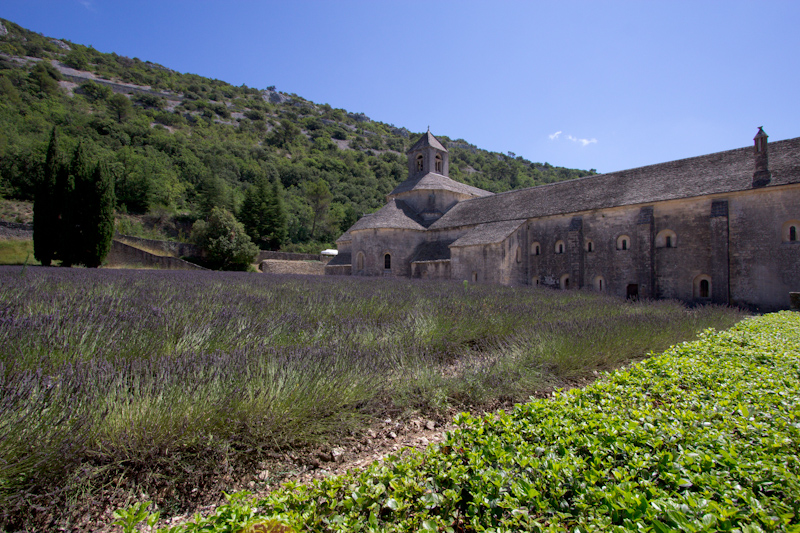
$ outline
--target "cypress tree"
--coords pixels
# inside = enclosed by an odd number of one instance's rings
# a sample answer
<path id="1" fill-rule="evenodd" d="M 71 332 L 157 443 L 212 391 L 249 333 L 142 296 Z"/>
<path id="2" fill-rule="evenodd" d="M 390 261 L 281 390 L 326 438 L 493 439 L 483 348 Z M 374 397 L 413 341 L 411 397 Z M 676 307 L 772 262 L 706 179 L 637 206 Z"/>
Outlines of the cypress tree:
<path id="1" fill-rule="evenodd" d="M 86 200 L 91 178 L 91 172 L 83 144 L 79 143 L 76 147 L 68 169 L 60 172 L 57 181 L 57 192 L 56 201 L 61 204 L 60 214 L 59 243 L 57 256 L 61 261 L 61 265 L 68 267 L 80 263 L 83 256 L 84 242 L 82 234 L 87 222 L 87 211 L 91 209 L 87 204 Z"/>
<path id="2" fill-rule="evenodd" d="M 282 197 L 282 192 L 276 179 L 272 184 L 270 194 L 266 197 L 265 222 L 267 229 L 265 239 L 268 249 L 277 251 L 286 240 L 288 231 L 287 228 L 287 216 Z"/>
<path id="3" fill-rule="evenodd" d="M 49 266 L 56 255 L 59 227 L 59 207 L 56 201 L 56 181 L 60 166 L 57 133 L 55 126 L 52 131 L 46 157 L 43 175 L 35 190 L 33 209 L 34 256 L 42 265 Z"/>
<path id="4" fill-rule="evenodd" d="M 114 192 L 113 183 L 108 172 L 103 165 L 97 164 L 86 188 L 87 196 L 81 200 L 87 205 L 82 222 L 82 231 L 81 236 L 82 242 L 80 262 L 89 268 L 96 268 L 100 266 L 110 250 L 114 232 L 114 206 L 116 202 Z"/>

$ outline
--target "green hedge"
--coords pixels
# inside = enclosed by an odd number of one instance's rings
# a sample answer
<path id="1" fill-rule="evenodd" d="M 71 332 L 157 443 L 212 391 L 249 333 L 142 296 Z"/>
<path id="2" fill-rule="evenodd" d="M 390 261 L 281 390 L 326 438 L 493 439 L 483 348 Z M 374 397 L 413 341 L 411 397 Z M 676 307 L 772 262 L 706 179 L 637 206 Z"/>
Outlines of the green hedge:
<path id="1" fill-rule="evenodd" d="M 800 314 L 784 312 L 748 319 L 727 332 L 706 331 L 698 341 L 681 344 L 624 371 L 618 371 L 586 388 L 556 393 L 553 398 L 519 405 L 510 413 L 499 413 L 482 418 L 461 414 L 457 419 L 458 429 L 425 452 L 385 461 L 359 473 L 330 478 L 307 486 L 290 484 L 258 501 L 239 494 L 209 517 L 170 531 L 215 532 L 249 530 L 269 517 L 301 531 L 656 531 L 800 531 L 800 493 L 798 447 L 800 440 Z"/>

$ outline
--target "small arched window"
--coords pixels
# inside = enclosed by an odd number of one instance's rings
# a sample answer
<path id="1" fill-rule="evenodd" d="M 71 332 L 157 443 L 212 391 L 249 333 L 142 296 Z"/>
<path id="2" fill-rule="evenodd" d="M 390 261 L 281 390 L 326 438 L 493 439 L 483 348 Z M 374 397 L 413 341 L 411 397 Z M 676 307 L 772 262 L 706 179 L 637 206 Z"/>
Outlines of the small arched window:
<path id="1" fill-rule="evenodd" d="M 387 252 L 384 256 L 384 269 L 389 270 L 391 270 L 391 255 Z"/>
<path id="2" fill-rule="evenodd" d="M 617 239 L 617 250 L 625 251 L 630 249 L 630 237 L 626 235 L 620 235 Z"/>
<path id="3" fill-rule="evenodd" d="M 558 254 L 563 254 L 564 252 L 564 241 L 560 240 L 556 242 L 555 247 L 555 253 Z"/>
<path id="4" fill-rule="evenodd" d="M 424 161 L 423 154 L 422 156 L 421 154 L 417 156 L 416 161 L 416 170 L 418 171 L 422 171 L 424 166 L 423 161 Z"/>
<path id="5" fill-rule="evenodd" d="M 435 171 L 439 173 L 441 173 L 443 169 L 443 161 L 441 155 L 437 154 L 435 158 Z"/>
<path id="6" fill-rule="evenodd" d="M 363 271 L 364 269 L 364 256 L 363 252 L 358 252 L 357 256 L 356 265 L 356 270 L 359 271 Z"/>
<path id="7" fill-rule="evenodd" d="M 594 252 L 594 245 L 592 240 L 587 240 L 585 245 L 585 249 L 587 253 L 591 253 Z"/>
<path id="8" fill-rule="evenodd" d="M 601 276 L 597 276 L 594 278 L 593 285 L 594 289 L 598 292 L 603 292 L 605 289 L 605 281 L 603 277 Z"/>
<path id="9" fill-rule="evenodd" d="M 693 294 L 694 298 L 699 299 L 711 299 L 711 294 L 712 288 L 711 279 L 708 275 L 702 274 L 694 278 L 693 287 Z"/>
<path id="10" fill-rule="evenodd" d="M 472 282 L 477 282 L 478 278 L 478 276 L 477 272 L 473 271 L 471 276 Z"/>
<path id="11" fill-rule="evenodd" d="M 782 232 L 782 242 L 798 242 L 799 235 L 800 231 L 800 221 L 796 220 L 790 220 L 783 225 Z"/>
<path id="12" fill-rule="evenodd" d="M 539 256 L 541 252 L 541 248 L 539 242 L 535 242 L 531 244 L 531 254 L 535 256 Z"/>
<path id="13" fill-rule="evenodd" d="M 677 237 L 674 231 L 667 229 L 661 231 L 656 235 L 656 239 L 655 243 L 657 248 L 673 248 L 677 247 Z"/>
<path id="14" fill-rule="evenodd" d="M 565 274 L 561 276 L 560 281 L 560 288 L 563 290 L 569 290 L 570 286 L 569 279 L 569 274 Z"/>
<path id="15" fill-rule="evenodd" d="M 517 264 L 522 262 L 522 252 L 521 247 L 517 247 L 515 251 L 515 256 Z"/>

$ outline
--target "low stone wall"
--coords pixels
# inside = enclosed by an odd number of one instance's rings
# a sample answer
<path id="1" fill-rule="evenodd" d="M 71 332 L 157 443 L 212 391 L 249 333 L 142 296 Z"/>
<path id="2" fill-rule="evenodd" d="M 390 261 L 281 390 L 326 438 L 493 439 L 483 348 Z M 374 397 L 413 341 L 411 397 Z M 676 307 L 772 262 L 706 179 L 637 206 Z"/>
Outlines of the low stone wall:
<path id="1" fill-rule="evenodd" d="M 11 240 L 33 240 L 33 226 L 29 224 L 15 223 L 14 222 L 0 221 L 0 239 Z"/>
<path id="2" fill-rule="evenodd" d="M 206 270 L 206 269 L 178 258 L 172 257 L 155 255 L 140 249 L 116 240 L 112 241 L 112 248 L 106 259 L 104 266 L 112 268 L 117 267 L 148 268 L 175 270 Z"/>
<path id="3" fill-rule="evenodd" d="M 261 250 L 257 256 L 256 263 L 260 264 L 263 260 L 273 260 L 296 261 L 320 261 L 320 254 L 295 253 L 271 251 L 267 251 Z"/>
<path id="4" fill-rule="evenodd" d="M 195 257 L 203 257 L 203 252 L 201 247 L 193 244 L 181 242 L 149 239 L 117 234 L 114 239 L 134 247 L 148 249 L 157 252 L 156 255 L 166 255 L 174 257 L 180 257 L 184 256 Z"/>
<path id="5" fill-rule="evenodd" d="M 259 270 L 266 274 L 290 274 L 313 275 L 323 275 L 325 272 L 325 265 L 318 261 L 276 260 L 278 259 L 267 259 L 260 262 L 259 266 Z"/>
<path id="6" fill-rule="evenodd" d="M 352 275 L 352 265 L 347 264 L 345 265 L 326 265 L 324 268 L 324 275 L 344 275 L 348 276 Z"/>

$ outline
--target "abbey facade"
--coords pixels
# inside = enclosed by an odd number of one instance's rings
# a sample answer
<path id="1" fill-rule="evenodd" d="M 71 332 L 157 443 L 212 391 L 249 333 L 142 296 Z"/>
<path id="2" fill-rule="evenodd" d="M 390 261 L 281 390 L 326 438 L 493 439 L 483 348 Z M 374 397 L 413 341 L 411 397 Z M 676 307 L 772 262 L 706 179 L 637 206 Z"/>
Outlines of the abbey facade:
<path id="1" fill-rule="evenodd" d="M 789 308 L 789 292 L 800 292 L 800 138 L 770 143 L 760 127 L 753 146 L 661 164 L 496 194 L 450 180 L 448 150 L 428 131 L 408 152 L 409 177 L 387 196 L 387 204 L 375 213 L 363 217 L 337 240 L 339 255 L 326 266 L 326 274 L 382 276 L 466 280 L 470 282 L 544 286 L 566 290 L 587 289 L 624 297 L 661 298 L 740 305 L 761 310 Z"/>

